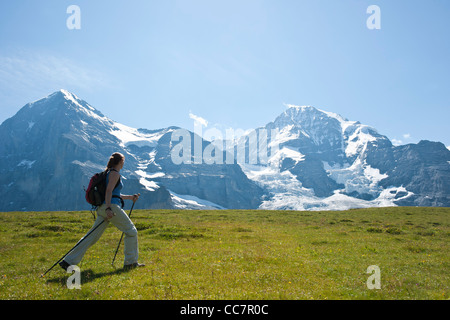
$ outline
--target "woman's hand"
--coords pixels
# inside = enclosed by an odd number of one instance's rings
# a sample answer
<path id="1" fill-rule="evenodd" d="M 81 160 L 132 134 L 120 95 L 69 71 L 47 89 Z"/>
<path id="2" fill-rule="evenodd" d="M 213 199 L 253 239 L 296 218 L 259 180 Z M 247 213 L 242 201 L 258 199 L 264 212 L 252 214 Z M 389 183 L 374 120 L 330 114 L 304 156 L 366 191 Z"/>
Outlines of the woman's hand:
<path id="1" fill-rule="evenodd" d="M 132 197 L 132 201 L 135 202 L 139 199 L 140 195 L 140 193 L 136 194 L 135 193 Z"/>
<path id="2" fill-rule="evenodd" d="M 107 221 L 114 217 L 115 215 L 115 214 L 112 210 L 112 209 L 108 207 L 105 211 L 106 215 L 106 219 Z"/>

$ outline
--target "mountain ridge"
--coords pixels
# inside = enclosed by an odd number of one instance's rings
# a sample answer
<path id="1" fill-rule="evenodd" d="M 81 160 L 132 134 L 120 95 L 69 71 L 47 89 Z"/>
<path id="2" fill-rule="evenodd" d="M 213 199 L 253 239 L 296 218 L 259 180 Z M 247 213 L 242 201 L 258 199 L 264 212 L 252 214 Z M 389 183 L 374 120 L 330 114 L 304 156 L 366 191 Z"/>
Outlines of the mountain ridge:
<path id="1" fill-rule="evenodd" d="M 172 134 L 178 130 L 184 130 L 194 150 L 198 141 L 203 153 L 211 149 L 212 143 L 187 130 L 174 126 L 158 129 L 133 128 L 112 120 L 80 98 L 66 90 L 62 89 L 27 105 L 0 125 L 0 159 L 5 165 L 0 171 L 0 190 L 7 200 L 0 205 L 0 211 L 35 210 L 76 210 L 87 209 L 82 187 L 93 173 L 103 169 L 110 154 L 117 151 L 122 152 L 127 159 L 123 172 L 127 193 L 141 192 L 140 207 L 144 208 L 231 209 L 255 209 L 328 210 L 390 205 L 417 205 L 450 206 L 450 151 L 440 142 L 421 141 L 417 144 L 394 146 L 388 138 L 378 133 L 376 129 L 356 121 L 351 121 L 337 114 L 312 107 L 291 105 L 273 121 L 255 130 L 276 130 L 276 135 L 270 137 L 268 145 L 277 147 L 269 150 L 268 163 L 257 162 L 250 164 L 235 156 L 232 163 L 190 163 L 174 164 L 171 158 L 175 145 Z M 250 158 L 249 142 L 251 138 L 248 133 L 239 140 L 246 146 L 246 159 Z M 227 152 L 236 150 L 236 143 L 232 150 L 214 149 L 215 155 L 230 156 Z"/>

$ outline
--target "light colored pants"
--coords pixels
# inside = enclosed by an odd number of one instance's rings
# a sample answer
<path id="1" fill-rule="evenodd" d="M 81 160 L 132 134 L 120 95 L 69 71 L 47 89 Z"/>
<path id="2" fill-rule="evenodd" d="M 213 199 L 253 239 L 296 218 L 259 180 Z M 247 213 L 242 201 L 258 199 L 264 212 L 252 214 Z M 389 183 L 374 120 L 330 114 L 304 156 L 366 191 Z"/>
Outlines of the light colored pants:
<path id="1" fill-rule="evenodd" d="M 103 204 L 97 209 L 97 218 L 89 232 L 103 221 L 104 221 L 97 229 L 86 238 L 73 250 L 63 259 L 70 265 L 76 265 L 80 263 L 88 248 L 95 244 L 109 225 L 110 222 L 124 233 L 124 266 L 138 262 L 138 245 L 137 230 L 125 211 L 121 209 L 119 205 L 111 204 L 111 209 L 116 215 L 108 221 L 105 221 L 106 213 L 105 210 L 107 205 Z"/>

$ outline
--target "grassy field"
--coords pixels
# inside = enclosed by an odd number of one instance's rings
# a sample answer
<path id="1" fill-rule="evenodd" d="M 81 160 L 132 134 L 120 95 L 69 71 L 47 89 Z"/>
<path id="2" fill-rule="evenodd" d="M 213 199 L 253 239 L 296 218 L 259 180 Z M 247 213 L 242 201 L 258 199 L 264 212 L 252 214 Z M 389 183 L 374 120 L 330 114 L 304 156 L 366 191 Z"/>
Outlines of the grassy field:
<path id="1" fill-rule="evenodd" d="M 93 224 L 90 212 L 22 212 L 0 213 L 0 299 L 237 299 L 448 299 L 450 280 L 450 208 L 421 208 L 399 207 L 327 212 L 264 211 L 256 210 L 196 211 L 170 210 L 134 210 L 132 218 L 139 232 L 140 261 L 147 266 L 126 272 L 122 269 L 123 243 L 113 268 L 111 263 L 121 233 L 111 225 L 96 245 L 89 249 L 81 264 L 81 289 L 69 290 L 66 284 L 69 274 L 57 266 L 44 277 L 39 277 L 78 241 Z M 381 272 L 381 289 L 369 290 L 366 284 L 368 278 L 367 267 L 377 265 Z"/>

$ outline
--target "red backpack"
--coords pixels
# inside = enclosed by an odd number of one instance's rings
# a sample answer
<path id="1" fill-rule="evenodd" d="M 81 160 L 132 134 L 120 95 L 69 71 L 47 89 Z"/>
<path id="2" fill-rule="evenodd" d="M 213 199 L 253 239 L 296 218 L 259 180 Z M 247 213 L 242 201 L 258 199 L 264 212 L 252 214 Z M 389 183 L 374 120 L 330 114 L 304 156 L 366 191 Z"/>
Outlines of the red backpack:
<path id="1" fill-rule="evenodd" d="M 105 200 L 106 188 L 107 187 L 106 182 L 107 177 L 108 173 L 112 170 L 117 171 L 114 169 L 107 169 L 107 170 L 94 174 L 91 178 L 87 189 L 85 189 L 85 195 L 86 201 L 94 207 L 98 207 L 98 206 L 102 205 Z M 119 179 L 115 187 L 119 185 L 120 181 L 120 177 Z M 117 197 L 116 195 L 112 197 Z"/>

